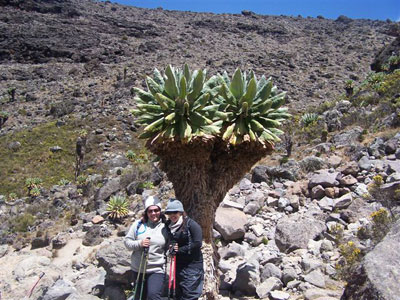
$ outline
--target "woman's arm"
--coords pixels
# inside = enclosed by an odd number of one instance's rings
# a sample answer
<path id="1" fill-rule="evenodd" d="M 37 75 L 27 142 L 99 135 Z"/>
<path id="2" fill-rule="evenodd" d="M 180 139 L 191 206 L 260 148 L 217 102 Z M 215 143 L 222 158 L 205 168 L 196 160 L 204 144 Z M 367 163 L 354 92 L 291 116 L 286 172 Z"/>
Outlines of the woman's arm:
<path id="1" fill-rule="evenodd" d="M 139 240 L 137 240 L 137 238 L 136 234 L 139 221 L 135 221 L 131 226 L 126 235 L 124 241 L 124 243 L 127 248 L 128 249 L 132 251 L 136 251 L 141 248 L 141 241 Z"/>

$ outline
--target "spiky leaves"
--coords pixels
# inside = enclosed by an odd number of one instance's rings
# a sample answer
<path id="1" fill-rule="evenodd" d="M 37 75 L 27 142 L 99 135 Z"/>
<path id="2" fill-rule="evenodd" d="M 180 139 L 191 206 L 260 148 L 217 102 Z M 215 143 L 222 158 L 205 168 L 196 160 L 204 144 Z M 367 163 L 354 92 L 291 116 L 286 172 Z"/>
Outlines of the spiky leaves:
<path id="1" fill-rule="evenodd" d="M 163 75 L 156 69 L 152 78 L 146 77 L 148 92 L 135 87 L 137 108 L 134 112 L 138 117 L 138 123 L 146 125 L 140 138 L 179 140 L 185 143 L 190 141 L 193 137 L 205 135 L 219 136 L 228 143 L 234 145 L 247 141 L 271 144 L 279 140 L 278 136 L 283 132 L 277 128 L 290 116 L 285 108 L 281 108 L 285 98 L 285 92 L 277 93 L 277 87 L 273 85 L 271 79 L 267 79 L 263 76 L 259 81 L 252 71 L 247 75 L 237 68 L 231 80 L 225 71 L 222 75 L 206 78 L 206 71 L 198 70 L 191 72 L 186 64 L 182 70 L 167 66 Z"/>
<path id="2" fill-rule="evenodd" d="M 109 201 L 107 205 L 107 210 L 109 213 L 109 218 L 113 220 L 118 220 L 126 216 L 129 212 L 128 207 L 129 203 L 127 201 L 125 197 L 119 196 L 111 196 Z"/>
<path id="3" fill-rule="evenodd" d="M 169 66 L 165 69 L 164 76 L 156 69 L 153 74 L 153 78 L 147 76 L 146 80 L 148 92 L 134 87 L 137 96 L 136 97 L 137 109 L 132 112 L 138 116 L 138 123 L 145 125 L 144 131 L 140 137 L 145 138 L 179 140 L 185 143 L 191 140 L 193 136 L 201 136 L 205 134 L 211 135 L 218 134 L 222 123 L 217 121 L 213 122 L 208 116 L 208 111 L 212 110 L 210 99 L 212 95 L 216 95 L 218 87 L 216 84 L 217 78 L 213 77 L 206 81 L 206 71 L 201 70 L 191 71 L 186 64 L 183 70 Z"/>
<path id="4" fill-rule="evenodd" d="M 263 75 L 259 81 L 252 71 L 247 76 L 246 72 L 242 73 L 240 69 L 236 69 L 231 81 L 226 72 L 218 77 L 221 83 L 219 94 L 214 100 L 227 115 L 222 132 L 222 138 L 229 143 L 234 145 L 239 144 L 245 141 L 249 141 L 272 144 L 280 140 L 278 136 L 283 133 L 279 128 L 282 122 L 290 117 L 286 108 L 280 108 L 285 100 L 286 92 L 277 93 L 277 87 L 273 86 L 271 78 L 266 79 Z"/>

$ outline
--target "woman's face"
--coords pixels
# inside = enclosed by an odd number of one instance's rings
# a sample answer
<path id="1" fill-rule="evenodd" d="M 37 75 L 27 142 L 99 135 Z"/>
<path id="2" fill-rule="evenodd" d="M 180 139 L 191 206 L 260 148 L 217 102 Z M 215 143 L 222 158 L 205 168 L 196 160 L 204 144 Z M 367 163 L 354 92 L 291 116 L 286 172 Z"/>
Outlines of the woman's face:
<path id="1" fill-rule="evenodd" d="M 169 221 L 170 219 L 172 223 L 176 223 L 177 222 L 179 218 L 182 214 L 181 212 L 168 212 L 168 214 L 167 214 Z"/>
<path id="2" fill-rule="evenodd" d="M 158 222 L 160 219 L 161 214 L 161 210 L 158 206 L 154 205 L 149 207 L 148 207 L 146 212 L 148 217 L 150 221 L 154 223 L 154 222 Z"/>

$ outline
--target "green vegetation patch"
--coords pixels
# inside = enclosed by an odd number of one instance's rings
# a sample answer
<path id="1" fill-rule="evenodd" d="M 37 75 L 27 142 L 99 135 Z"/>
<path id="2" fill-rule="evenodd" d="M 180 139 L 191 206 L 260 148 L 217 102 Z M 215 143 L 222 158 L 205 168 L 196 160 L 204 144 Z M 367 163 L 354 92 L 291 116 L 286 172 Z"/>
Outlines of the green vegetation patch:
<path id="1" fill-rule="evenodd" d="M 75 146 L 77 135 L 76 126 L 68 125 L 57 127 L 55 122 L 51 122 L 40 125 L 35 128 L 21 131 L 17 133 L 0 137 L 0 194 L 6 195 L 12 192 L 16 193 L 20 196 L 27 193 L 24 187 L 26 178 L 40 177 L 43 181 L 43 187 L 47 188 L 58 183 L 63 178 L 70 181 L 74 180 Z M 21 146 L 13 149 L 9 146 L 14 142 L 19 142 Z M 49 149 L 58 145 L 62 150 L 53 152 Z"/>

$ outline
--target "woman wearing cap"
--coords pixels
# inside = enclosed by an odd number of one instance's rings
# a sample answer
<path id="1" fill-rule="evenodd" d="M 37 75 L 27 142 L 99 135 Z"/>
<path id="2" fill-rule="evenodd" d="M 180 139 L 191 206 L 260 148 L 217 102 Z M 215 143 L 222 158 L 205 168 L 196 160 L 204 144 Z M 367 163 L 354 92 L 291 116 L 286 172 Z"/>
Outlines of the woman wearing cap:
<path id="1" fill-rule="evenodd" d="M 198 299 L 201 296 L 202 292 L 204 278 L 203 259 L 201 250 L 202 242 L 202 230 L 199 224 L 185 214 L 182 203 L 176 199 L 170 199 L 167 206 L 165 213 L 168 217 L 167 225 L 169 226 L 171 236 L 170 241 L 170 247 L 173 249 L 176 256 L 176 298 L 180 300 Z"/>
<path id="2" fill-rule="evenodd" d="M 161 299 L 162 288 L 164 282 L 165 262 L 166 264 L 165 253 L 166 243 L 168 236 L 168 231 L 165 225 L 165 217 L 161 212 L 161 205 L 159 199 L 154 196 L 149 196 L 145 202 L 145 210 L 141 219 L 134 222 L 126 235 L 124 242 L 126 247 L 132 251 L 131 260 L 131 265 L 135 281 L 140 280 L 137 286 L 141 286 L 142 274 L 138 279 L 138 273 L 143 274 L 145 271 L 145 279 L 142 299 L 148 299 L 150 300 Z M 143 270 L 144 262 L 141 267 L 142 252 L 148 247 L 148 257 L 146 270 Z M 139 299 L 141 292 L 140 290 L 135 293 L 135 299 Z M 140 266 L 141 268 L 139 273 Z"/>

